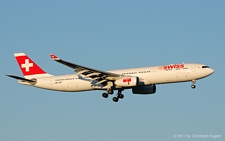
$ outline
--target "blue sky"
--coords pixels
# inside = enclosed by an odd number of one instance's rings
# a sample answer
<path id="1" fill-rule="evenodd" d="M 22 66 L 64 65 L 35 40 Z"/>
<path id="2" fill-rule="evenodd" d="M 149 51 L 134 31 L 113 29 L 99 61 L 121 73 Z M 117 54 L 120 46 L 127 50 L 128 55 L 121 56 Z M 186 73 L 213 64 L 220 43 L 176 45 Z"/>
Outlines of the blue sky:
<path id="1" fill-rule="evenodd" d="M 217 134 L 222 136 L 219 140 L 224 140 L 225 133 L 224 86 L 225 74 L 224 56 L 225 34 L 225 2 L 221 0 L 215 1 L 210 0 L 206 1 L 180 1 L 176 0 L 168 1 L 147 1 L 143 0 L 137 1 L 69 1 L 12 1 L 0 1 L 0 21 L 1 71 L 0 82 L 1 86 L 0 99 L 0 140 L 9 141 L 21 140 L 26 141 L 59 141 L 63 140 L 72 141 L 77 140 L 116 141 L 123 141 L 152 140 L 156 141 L 167 140 L 190 140 L 186 138 L 177 139 L 172 136 L 181 134 L 188 135 L 198 134 L 203 135 Z M 214 74 L 204 79 L 197 81 L 195 90 L 191 89 L 191 82 L 174 84 L 157 85 L 157 93 L 153 95 L 133 95 L 130 90 L 123 91 L 125 98 L 117 103 L 112 102 L 111 97 L 107 99 L 101 98 L 102 91 L 96 91 L 72 93 L 67 93 L 51 91 L 20 85 L 14 80 L 5 76 L 5 74 L 14 74 L 22 76 L 13 55 L 16 52 L 25 52 L 46 71 L 55 75 L 75 73 L 71 69 L 50 60 L 49 54 L 53 53 L 67 61 L 102 70 L 107 70 L 158 65 L 187 62 L 207 64 L 215 70 Z M 210 137 L 203 140 L 215 140 Z M 200 140 L 196 138 L 191 138 L 192 140 Z"/>

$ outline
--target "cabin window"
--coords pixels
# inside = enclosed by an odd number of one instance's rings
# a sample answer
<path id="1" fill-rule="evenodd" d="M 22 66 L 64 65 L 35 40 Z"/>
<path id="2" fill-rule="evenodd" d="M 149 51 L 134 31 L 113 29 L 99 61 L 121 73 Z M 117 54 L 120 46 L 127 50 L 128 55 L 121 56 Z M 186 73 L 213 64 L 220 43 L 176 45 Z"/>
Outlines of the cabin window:
<path id="1" fill-rule="evenodd" d="M 202 68 L 209 68 L 209 66 L 202 66 Z"/>

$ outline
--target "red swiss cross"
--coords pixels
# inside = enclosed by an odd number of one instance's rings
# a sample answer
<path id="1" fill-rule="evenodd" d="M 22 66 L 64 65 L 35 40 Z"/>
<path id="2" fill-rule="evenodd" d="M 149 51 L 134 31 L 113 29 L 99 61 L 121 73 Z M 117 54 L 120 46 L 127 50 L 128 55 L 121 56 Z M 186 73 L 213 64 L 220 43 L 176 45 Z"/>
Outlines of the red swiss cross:
<path id="1" fill-rule="evenodd" d="M 25 71 L 28 72 L 30 71 L 30 67 L 33 67 L 33 63 L 29 63 L 29 59 L 25 59 L 25 63 L 23 64 L 21 64 L 21 68 L 25 68 Z"/>
<path id="2" fill-rule="evenodd" d="M 123 82 L 131 82 L 131 78 L 125 78 L 124 77 Z"/>

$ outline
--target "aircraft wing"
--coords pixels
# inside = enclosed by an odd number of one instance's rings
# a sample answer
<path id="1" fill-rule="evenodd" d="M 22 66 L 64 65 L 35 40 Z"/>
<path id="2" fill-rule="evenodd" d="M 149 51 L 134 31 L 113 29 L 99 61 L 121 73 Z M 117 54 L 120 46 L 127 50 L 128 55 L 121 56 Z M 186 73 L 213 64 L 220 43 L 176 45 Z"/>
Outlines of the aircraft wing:
<path id="1" fill-rule="evenodd" d="M 59 58 L 53 54 L 50 54 L 51 58 L 55 61 L 59 63 L 63 64 L 73 69 L 75 69 L 75 71 L 76 73 L 84 76 L 84 78 L 91 78 L 93 82 L 95 80 L 99 81 L 95 84 L 100 84 L 104 85 L 108 84 L 105 82 L 110 81 L 112 81 L 117 79 L 117 78 L 121 76 L 121 75 L 113 73 L 108 72 L 95 69 L 87 67 L 72 63 L 65 61 Z"/>

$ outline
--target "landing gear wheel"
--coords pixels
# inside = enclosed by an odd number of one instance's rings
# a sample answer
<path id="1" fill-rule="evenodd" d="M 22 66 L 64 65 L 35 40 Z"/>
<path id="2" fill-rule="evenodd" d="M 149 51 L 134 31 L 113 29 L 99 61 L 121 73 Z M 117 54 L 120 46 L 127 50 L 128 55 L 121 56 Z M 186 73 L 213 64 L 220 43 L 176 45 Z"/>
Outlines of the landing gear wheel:
<path id="1" fill-rule="evenodd" d="M 116 102 L 118 102 L 119 99 L 117 97 L 113 97 L 113 101 Z"/>
<path id="2" fill-rule="evenodd" d="M 195 85 L 191 85 L 191 88 L 195 89 L 197 87 Z"/>
<path id="3" fill-rule="evenodd" d="M 115 92 L 111 89 L 108 89 L 107 93 L 108 91 L 108 94 L 113 94 Z"/>
<path id="4" fill-rule="evenodd" d="M 118 98 L 123 99 L 124 97 L 124 95 L 122 94 L 118 94 Z"/>
<path id="5" fill-rule="evenodd" d="M 103 93 L 102 95 L 104 98 L 108 98 L 108 94 L 107 93 Z"/>

